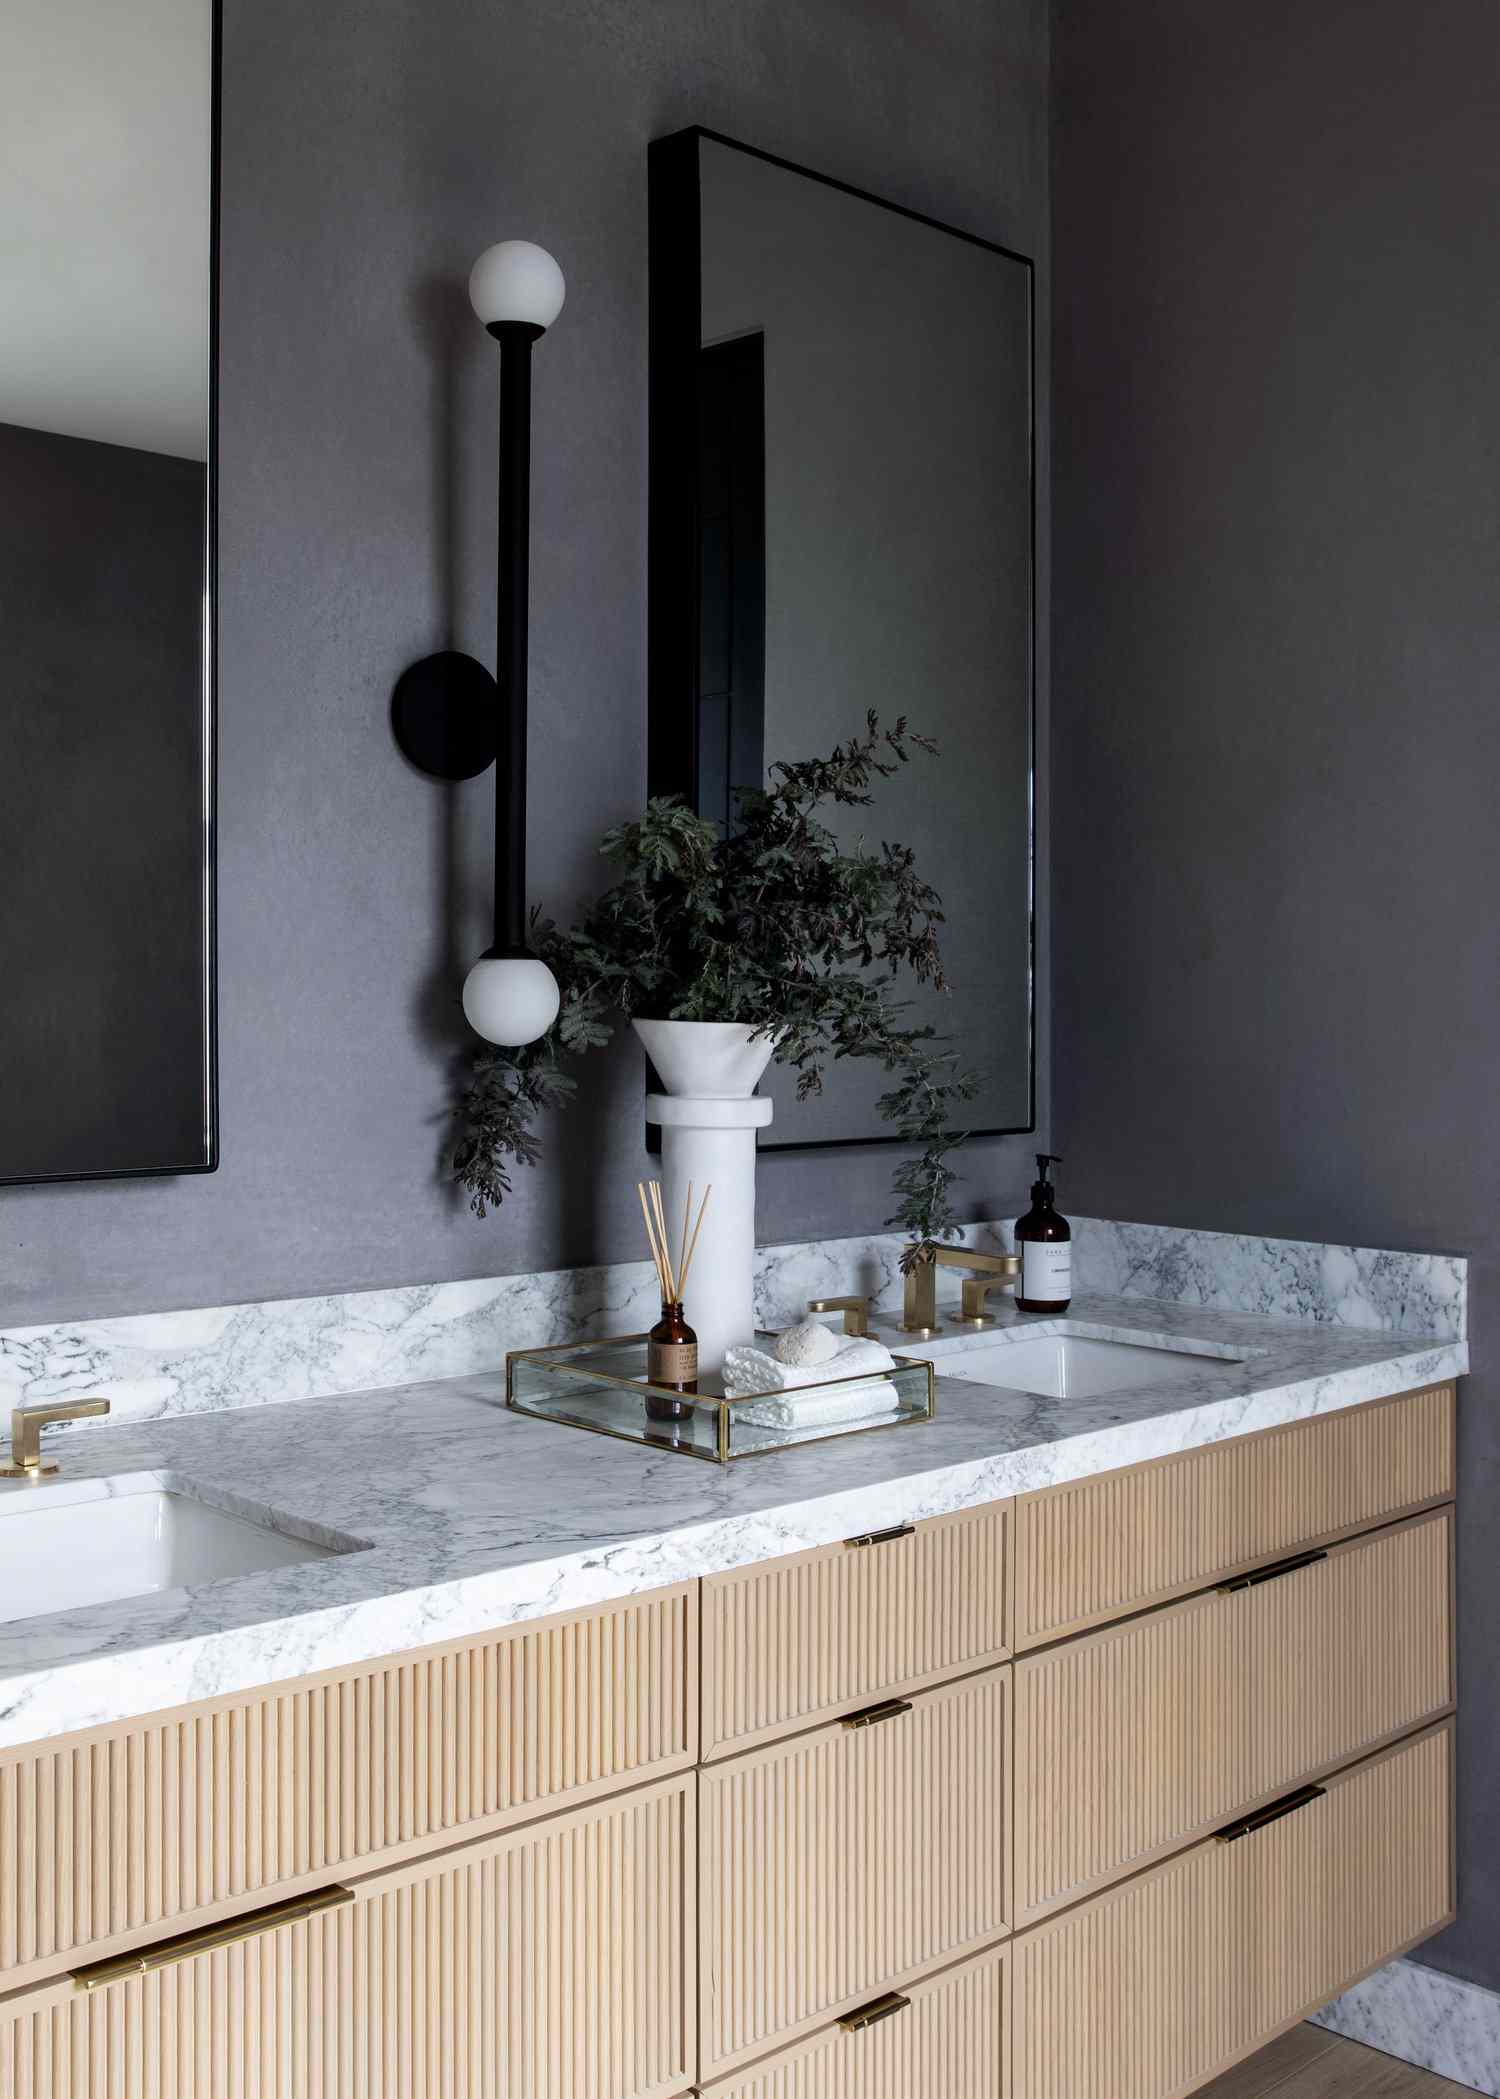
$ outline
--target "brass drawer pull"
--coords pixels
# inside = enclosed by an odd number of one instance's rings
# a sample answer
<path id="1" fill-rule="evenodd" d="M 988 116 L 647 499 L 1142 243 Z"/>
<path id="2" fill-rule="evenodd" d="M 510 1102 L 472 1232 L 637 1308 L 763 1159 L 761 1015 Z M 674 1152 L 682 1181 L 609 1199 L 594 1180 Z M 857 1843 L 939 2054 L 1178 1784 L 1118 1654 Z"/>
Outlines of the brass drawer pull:
<path id="1" fill-rule="evenodd" d="M 1315 1785 L 1306 1785 L 1225 1827 L 1216 1833 L 1218 1841 L 1225 1843 L 1236 1841 L 1296 1812 L 1313 1801 L 1325 1796 L 1326 1788 Z"/>
<path id="2" fill-rule="evenodd" d="M 910 2001 L 908 1997 L 896 1992 L 890 1992 L 843 2016 L 836 2023 L 849 2034 L 861 2031 L 908 2008 Z"/>
<path id="3" fill-rule="evenodd" d="M 1296 1572 L 1325 1560 L 1329 1557 L 1326 1550 L 1312 1550 L 1298 1554 L 1216 1585 L 1220 1593 L 1232 1593 L 1245 1590 Z"/>
<path id="4" fill-rule="evenodd" d="M 145 1949 L 108 1958 L 71 1972 L 75 1988 L 87 1992 L 135 1975 L 147 1974 L 214 1950 L 236 1944 L 356 1901 L 354 1890 L 336 1885 L 302 1897 L 291 1898 L 224 1922 L 170 1938 Z"/>
<path id="5" fill-rule="evenodd" d="M 915 1535 L 915 1526 L 908 1522 L 888 1528 L 869 1532 L 851 1537 L 844 1541 L 847 1548 L 863 1548 L 895 1541 Z"/>
<path id="6" fill-rule="evenodd" d="M 844 1717 L 841 1725 L 850 1729 L 866 1728 L 898 1717 L 912 1710 L 912 1702 L 908 1700 L 892 1699 L 875 1704 Z"/>

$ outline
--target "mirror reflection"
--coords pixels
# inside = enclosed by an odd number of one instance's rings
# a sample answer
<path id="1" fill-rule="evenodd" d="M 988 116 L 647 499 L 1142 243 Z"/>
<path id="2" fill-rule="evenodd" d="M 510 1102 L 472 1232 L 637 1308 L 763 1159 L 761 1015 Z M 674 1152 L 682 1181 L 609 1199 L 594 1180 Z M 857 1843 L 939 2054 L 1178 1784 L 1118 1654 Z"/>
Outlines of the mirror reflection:
<path id="1" fill-rule="evenodd" d="M 918 1008 L 982 1075 L 973 1128 L 1008 1131 L 1032 1126 L 1032 271 L 1028 261 L 729 142 L 698 132 L 664 142 L 653 158 L 653 356 L 673 354 L 664 331 L 695 325 L 696 429 L 683 433 L 678 474 L 653 473 L 653 505 L 693 506 L 695 543 L 674 602 L 653 583 L 653 790 L 687 792 L 700 810 L 732 823 L 736 787 L 760 781 L 776 760 L 812 757 L 858 730 L 871 707 L 935 737 L 942 752 L 881 787 L 880 833 L 908 845 L 949 908 L 943 946 L 951 992 L 922 997 Z M 764 1088 L 777 1098 L 772 1144 L 863 1141 L 887 1135 L 874 1106 L 887 1081 L 879 1067 L 847 1064 L 821 1098 L 798 1103 L 794 1075 L 773 1068 Z M 666 617 L 696 634 L 695 653 L 678 674 L 658 627 Z M 662 280 L 676 268 L 697 286 L 696 313 L 682 312 Z M 852 839 L 867 813 L 855 808 L 840 819 Z"/>
<path id="2" fill-rule="evenodd" d="M 210 422 L 213 14 L 206 0 L 9 0 L 0 94 L 0 739 L 0 981 L 8 991 L 0 1031 L 0 1180 L 199 1170 L 214 1164 L 211 1074 Z"/>

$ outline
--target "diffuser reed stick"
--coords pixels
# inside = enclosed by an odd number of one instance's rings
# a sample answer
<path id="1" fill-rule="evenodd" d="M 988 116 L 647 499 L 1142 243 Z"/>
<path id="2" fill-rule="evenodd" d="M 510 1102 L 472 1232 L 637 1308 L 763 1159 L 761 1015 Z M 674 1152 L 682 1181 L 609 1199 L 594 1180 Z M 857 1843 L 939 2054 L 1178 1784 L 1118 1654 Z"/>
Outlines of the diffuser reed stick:
<path id="1" fill-rule="evenodd" d="M 709 1197 L 712 1192 L 712 1184 L 708 1184 L 701 1201 L 690 1242 L 686 1234 L 686 1207 L 684 1221 L 684 1237 L 685 1249 L 677 1281 L 680 1293 L 685 1291 L 687 1279 Z M 691 1205 L 692 1185 L 691 1181 L 688 1186 L 687 1204 Z"/>
<path id="2" fill-rule="evenodd" d="M 637 1183 L 637 1191 L 662 1297 L 662 1317 L 647 1336 L 647 1383 L 645 1407 L 648 1418 L 659 1421 L 692 1421 L 694 1410 L 690 1397 L 674 1397 L 658 1388 L 667 1387 L 675 1394 L 690 1395 L 697 1391 L 697 1337 L 683 1317 L 681 1298 L 693 1250 L 688 1234 L 693 1192 L 690 1183 L 677 1264 L 673 1264 L 669 1231 L 659 1182 Z M 702 1206 L 697 1219 L 701 1226 Z"/>
<path id="3" fill-rule="evenodd" d="M 655 1267 L 664 1303 L 670 1301 L 672 1293 L 664 1258 L 657 1241 L 645 1183 L 637 1183 L 637 1189 L 652 1259 Z"/>
<path id="4" fill-rule="evenodd" d="M 677 1302 L 677 1290 L 671 1262 L 669 1233 L 667 1227 L 660 1183 L 654 1180 L 648 1184 L 655 1219 L 658 1241 L 661 1251 L 663 1268 L 667 1284 L 669 1301 Z"/>
<path id="5" fill-rule="evenodd" d="M 637 1191 L 651 1254 L 661 1288 L 664 1303 L 681 1303 L 713 1184 L 706 1185 L 694 1218 L 693 1209 L 694 1184 L 690 1181 L 687 1186 L 677 1260 L 673 1263 L 660 1183 L 637 1183 Z"/>

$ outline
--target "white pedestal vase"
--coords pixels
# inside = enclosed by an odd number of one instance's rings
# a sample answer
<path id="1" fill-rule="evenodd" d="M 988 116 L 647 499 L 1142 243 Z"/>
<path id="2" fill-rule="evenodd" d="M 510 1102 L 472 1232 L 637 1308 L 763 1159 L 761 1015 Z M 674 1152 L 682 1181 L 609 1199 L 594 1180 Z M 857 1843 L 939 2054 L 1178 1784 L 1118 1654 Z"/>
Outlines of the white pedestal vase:
<path id="1" fill-rule="evenodd" d="M 668 1092 L 647 1095 L 646 1119 L 661 1126 L 663 1195 L 675 1261 L 689 1181 L 693 1184 L 695 1207 L 710 1184 L 712 1192 L 690 1271 L 684 1305 L 685 1317 L 698 1336 L 700 1370 L 718 1370 L 728 1347 L 754 1338 L 754 1296 L 756 1130 L 771 1123 L 774 1103 L 752 1093 L 775 1049 L 773 1038 L 757 1037 L 743 1024 L 635 1020 L 634 1026 Z"/>

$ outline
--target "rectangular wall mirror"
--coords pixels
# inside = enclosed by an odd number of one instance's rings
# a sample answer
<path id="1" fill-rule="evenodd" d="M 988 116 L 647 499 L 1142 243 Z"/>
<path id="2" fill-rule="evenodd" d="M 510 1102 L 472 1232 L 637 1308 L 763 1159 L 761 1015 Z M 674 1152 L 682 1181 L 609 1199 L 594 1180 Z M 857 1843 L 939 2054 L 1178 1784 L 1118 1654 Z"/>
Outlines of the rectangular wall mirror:
<path id="1" fill-rule="evenodd" d="M 937 737 L 942 751 L 882 785 L 875 808 L 841 813 L 849 832 L 906 842 L 945 902 L 948 996 L 918 997 L 912 1016 L 931 1020 L 983 1077 L 971 1127 L 999 1134 L 1033 1127 L 1033 930 L 1034 584 L 1033 271 L 1029 260 L 699 128 L 655 142 L 651 150 L 651 471 L 650 792 L 683 794 L 702 813 L 732 822 L 735 788 L 763 782 L 770 763 L 822 753 L 859 730 L 870 707 Z M 773 1068 L 762 1088 L 777 1100 L 770 1147 L 887 1139 L 875 1105 L 888 1080 L 877 1065 L 840 1065 L 820 1099 L 797 1103 L 793 1076 Z"/>
<path id="2" fill-rule="evenodd" d="M 0 81 L 0 891 L 0 1182 L 205 1171 L 216 1163 L 213 959 L 213 414 L 216 38 L 214 0 L 9 0 Z"/>

